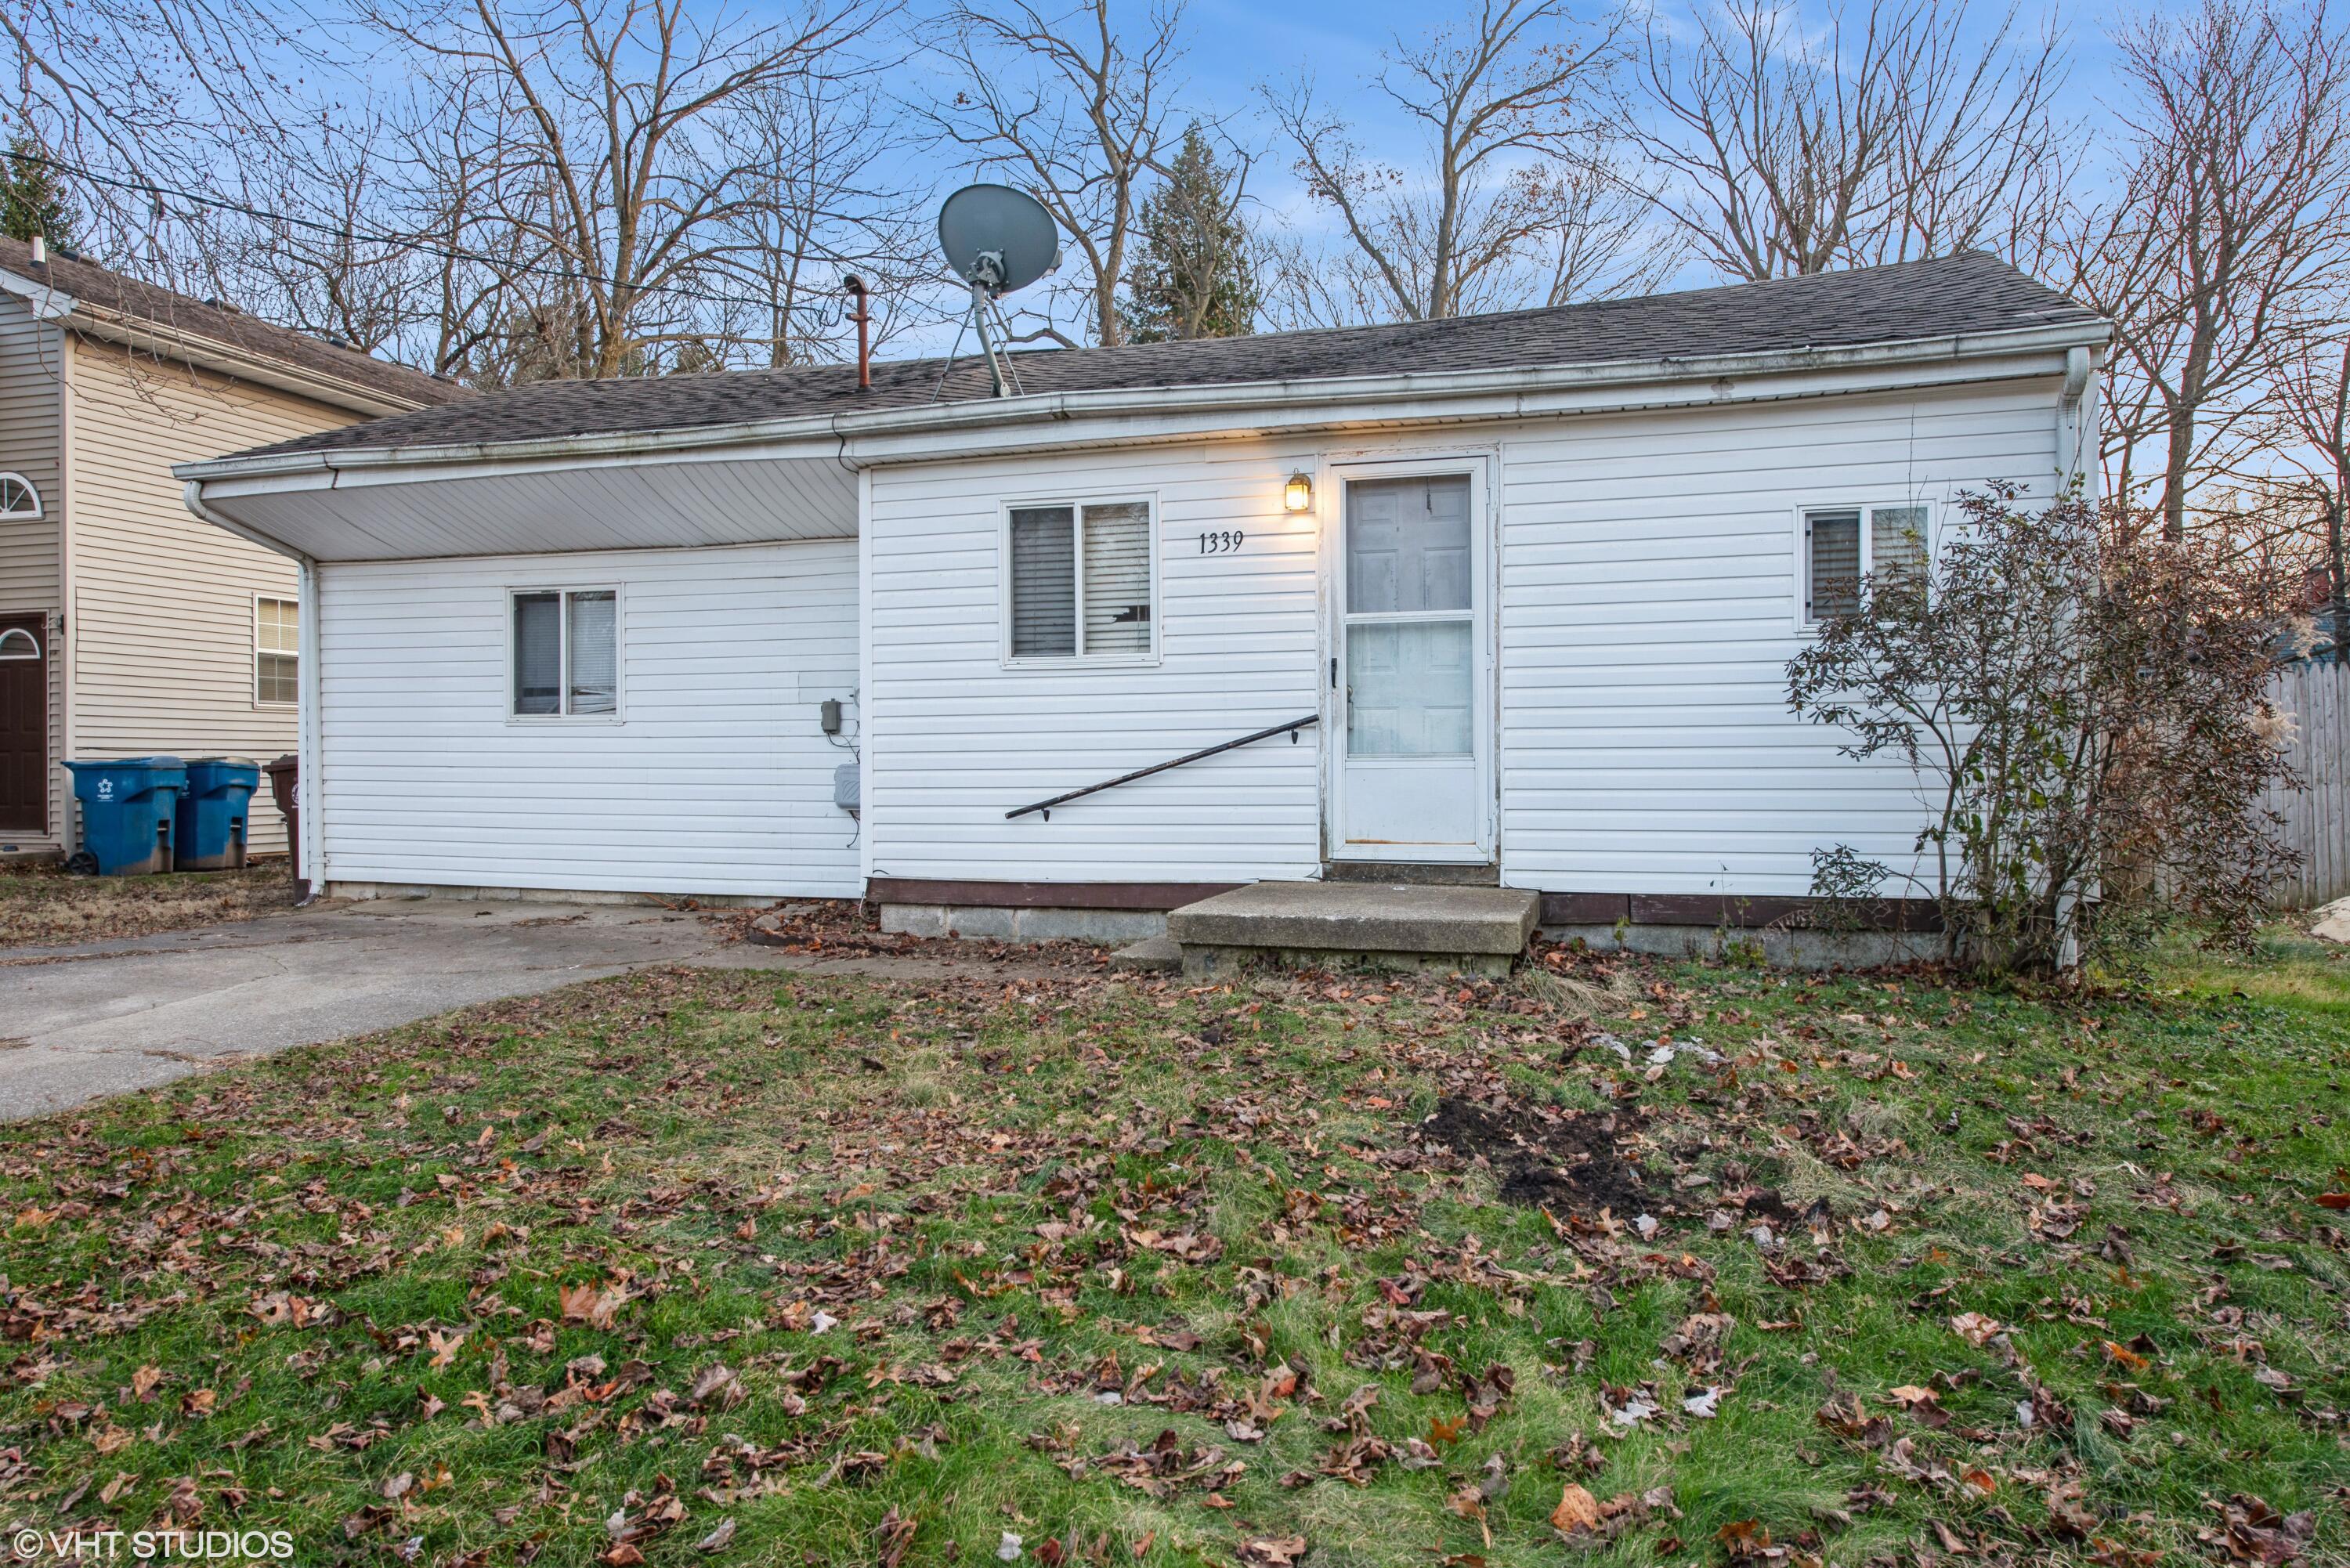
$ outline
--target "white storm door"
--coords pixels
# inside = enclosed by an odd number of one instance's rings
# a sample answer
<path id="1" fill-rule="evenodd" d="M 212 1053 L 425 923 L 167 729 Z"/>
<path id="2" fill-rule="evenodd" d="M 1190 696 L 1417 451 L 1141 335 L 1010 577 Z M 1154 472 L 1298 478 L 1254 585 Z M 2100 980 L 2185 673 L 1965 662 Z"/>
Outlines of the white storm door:
<path id="1" fill-rule="evenodd" d="M 1337 585 L 1338 761 L 1333 792 L 1337 831 L 1332 835 L 1334 857 L 1368 860 L 1481 862 L 1491 858 L 1489 794 L 1491 728 L 1482 652 L 1488 639 L 1482 502 L 1476 473 L 1458 471 L 1409 476 L 1345 478 Z"/>

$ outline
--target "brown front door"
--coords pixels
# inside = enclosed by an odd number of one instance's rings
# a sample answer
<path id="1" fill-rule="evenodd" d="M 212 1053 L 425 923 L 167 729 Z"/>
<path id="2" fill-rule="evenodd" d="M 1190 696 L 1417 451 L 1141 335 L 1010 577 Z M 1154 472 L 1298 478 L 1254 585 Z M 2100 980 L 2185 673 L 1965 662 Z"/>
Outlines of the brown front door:
<path id="1" fill-rule="evenodd" d="M 47 618 L 45 614 L 0 615 L 0 831 L 47 832 L 48 691 Z"/>

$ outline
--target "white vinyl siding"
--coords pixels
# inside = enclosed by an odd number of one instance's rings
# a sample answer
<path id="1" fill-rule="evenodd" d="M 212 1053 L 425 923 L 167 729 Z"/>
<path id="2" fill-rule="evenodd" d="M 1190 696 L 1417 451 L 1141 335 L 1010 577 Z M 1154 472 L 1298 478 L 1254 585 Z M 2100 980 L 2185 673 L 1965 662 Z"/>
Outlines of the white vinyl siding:
<path id="1" fill-rule="evenodd" d="M 1496 620 L 1502 878 L 1511 886 L 1561 891 L 1770 896 L 1807 892 L 1813 850 L 1838 844 L 1907 867 L 1923 812 L 1913 778 L 1898 761 L 1856 763 L 1837 754 L 1840 735 L 1786 711 L 1784 665 L 1802 647 L 1803 510 L 1840 495 L 1933 508 L 1994 479 L 2041 483 L 2054 470 L 2054 379 L 1910 394 L 1880 393 L 1391 433 L 1381 445 L 1333 447 L 1326 461 L 1497 449 Z M 1322 733 L 1273 739 L 1011 823 L 1005 811 L 1325 708 L 1326 630 L 1318 514 L 1284 512 L 1282 483 L 1316 455 L 1301 445 L 1238 441 L 1118 452 L 886 467 L 872 471 L 870 626 L 873 701 L 866 823 L 874 877 L 1015 881 L 1225 881 L 1320 874 Z M 1007 512 L 1055 485 L 1123 485 L 1159 497 L 1158 664 L 1001 664 L 1012 595 L 1001 579 Z M 1195 553 L 1201 534 L 1244 530 L 1242 551 Z"/>
<path id="2" fill-rule="evenodd" d="M 1311 728 L 1295 745 L 1284 735 L 1054 809 L 1006 822 L 1005 811 L 1319 710 L 1315 519 L 1284 512 L 1283 483 L 1310 455 L 1306 448 L 1233 444 L 879 468 L 871 472 L 870 609 L 873 703 L 865 817 L 874 877 L 1067 881 L 1225 881 L 1315 876 L 1319 865 L 1318 748 Z M 1010 511 L 1055 504 L 1073 493 L 1135 504 L 1147 494 L 1157 563 L 1150 657 L 1005 660 L 1014 599 L 1006 574 Z M 1204 551 L 1202 534 L 1243 530 L 1240 550 Z"/>
<path id="3" fill-rule="evenodd" d="M 833 805 L 835 768 L 853 761 L 857 732 L 857 543 L 845 539 L 772 545 L 421 562 L 326 564 L 319 568 L 323 846 L 330 881 L 686 894 L 853 897 L 859 891 L 855 821 Z M 535 583 L 597 585 L 620 623 L 610 683 L 623 694 L 625 723 L 515 722 L 511 714 L 514 596 Z M 848 702 L 848 731 L 836 745 L 819 729 L 819 703 L 829 698 Z M 575 655 L 571 689 L 599 684 Z"/>
<path id="4" fill-rule="evenodd" d="M 1510 435 L 1503 448 L 1501 635 L 1503 876 L 1508 885 L 1548 890 L 1762 896 L 1808 892 L 1813 849 L 1845 843 L 1898 869 L 1910 867 L 1925 808 L 1907 765 L 1889 757 L 1861 763 L 1838 755 L 1839 732 L 1801 721 L 1786 709 L 1785 663 L 1802 649 L 1802 512 L 1834 509 L 1835 498 L 1906 497 L 1900 504 L 1938 506 L 1995 480 L 2015 480 L 2044 498 L 2055 464 L 2054 378 L 1907 395 L 1875 394 L 1565 421 Z"/>

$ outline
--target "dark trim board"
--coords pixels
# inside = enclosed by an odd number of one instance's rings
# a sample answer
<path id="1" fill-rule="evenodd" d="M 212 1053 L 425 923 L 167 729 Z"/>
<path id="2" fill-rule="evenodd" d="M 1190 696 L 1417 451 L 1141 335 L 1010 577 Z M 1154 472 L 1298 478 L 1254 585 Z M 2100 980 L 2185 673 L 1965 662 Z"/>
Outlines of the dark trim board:
<path id="1" fill-rule="evenodd" d="M 878 877 L 868 879 L 867 899 L 875 903 L 983 908 L 1070 909 L 1169 911 L 1232 889 L 1240 884 L 1211 883 L 1068 883 L 946 880 Z"/>
<path id="2" fill-rule="evenodd" d="M 1734 898 L 1718 895 L 1546 892 L 1542 896 L 1541 926 L 1613 925 L 1620 920 L 1635 925 L 1751 929 L 1796 922 L 1822 900 L 1802 896 Z M 1860 929 L 1932 933 L 1941 929 L 1939 909 L 1930 899 L 1896 898 L 1875 901 L 1856 911 Z"/>
<path id="3" fill-rule="evenodd" d="M 967 908 L 1106 909 L 1167 912 L 1232 889 L 1238 883 L 1068 883 L 928 879 L 876 877 L 868 881 L 867 899 L 875 903 Z M 1717 895 L 1560 892 L 1543 892 L 1539 920 L 1542 927 L 1613 925 L 1619 921 L 1646 926 L 1756 929 L 1799 920 L 1818 900 L 1805 897 L 1726 898 Z M 1939 912 L 1930 899 L 1882 899 L 1857 911 L 1861 929 L 1933 933 L 1940 929 Z"/>

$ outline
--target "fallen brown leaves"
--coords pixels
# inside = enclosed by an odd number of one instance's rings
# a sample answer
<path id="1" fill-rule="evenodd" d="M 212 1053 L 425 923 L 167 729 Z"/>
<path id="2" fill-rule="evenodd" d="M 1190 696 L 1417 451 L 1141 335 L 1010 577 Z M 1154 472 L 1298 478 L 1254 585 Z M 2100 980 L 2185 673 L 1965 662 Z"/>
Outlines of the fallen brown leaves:
<path id="1" fill-rule="evenodd" d="M 2222 1501 L 2208 1505 L 2220 1519 L 2217 1529 L 2207 1527 L 2198 1532 L 2198 1539 L 2220 1550 L 2230 1561 L 2275 1568 L 2303 1561 L 2317 1532 L 2314 1514 L 2305 1511 L 2284 1516 L 2258 1497 L 2238 1493 Z"/>

